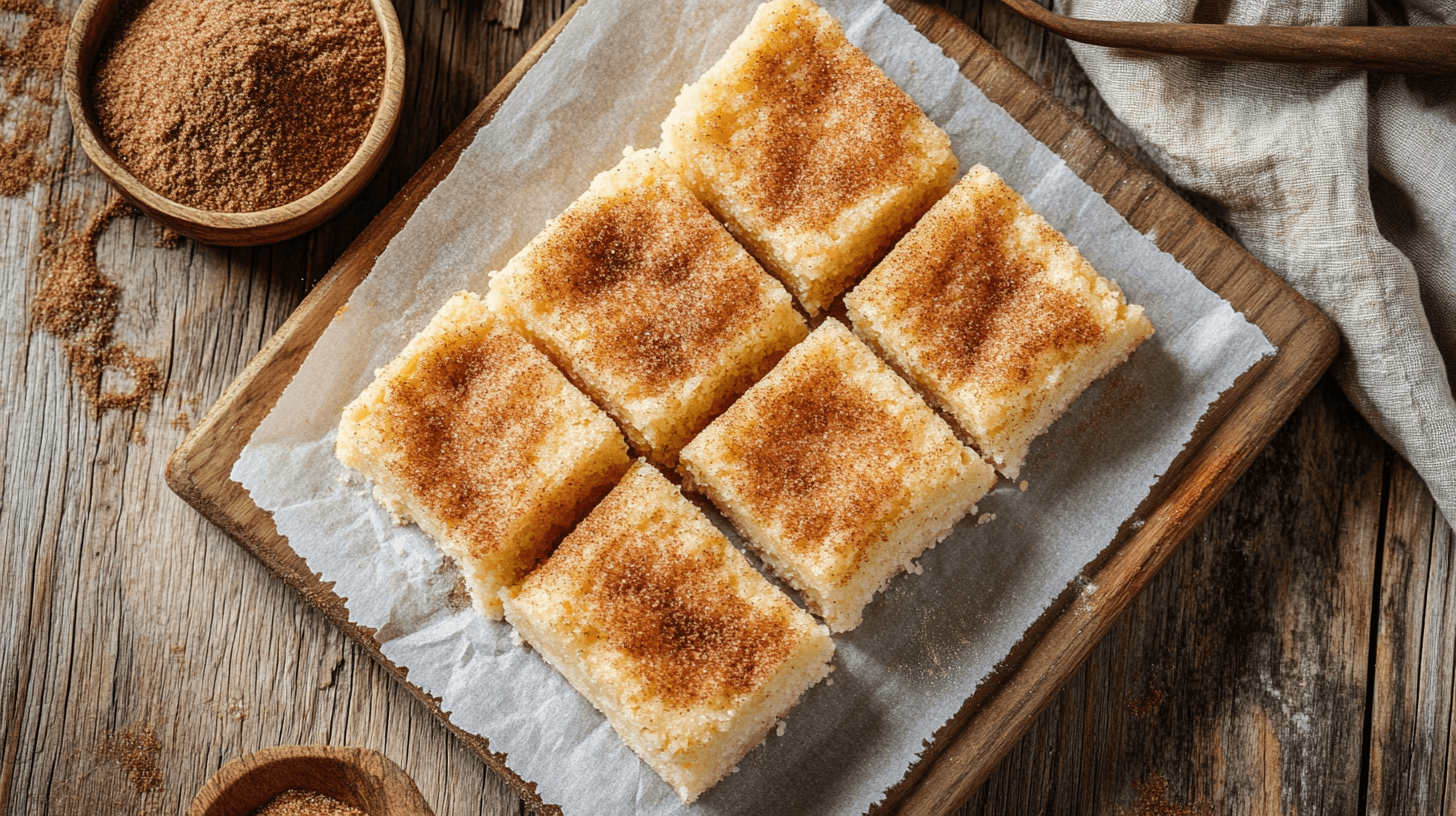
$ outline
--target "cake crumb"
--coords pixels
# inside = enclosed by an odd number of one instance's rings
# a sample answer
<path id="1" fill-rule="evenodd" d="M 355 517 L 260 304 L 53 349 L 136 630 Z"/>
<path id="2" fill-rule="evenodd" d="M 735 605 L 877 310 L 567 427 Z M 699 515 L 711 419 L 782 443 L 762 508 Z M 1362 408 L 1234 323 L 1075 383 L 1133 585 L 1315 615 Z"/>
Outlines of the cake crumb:
<path id="1" fill-rule="evenodd" d="M 1028 481 L 1022 480 L 1019 484 L 1020 491 L 1024 492 L 1028 489 L 1029 485 Z"/>
<path id="2" fill-rule="evenodd" d="M 228 717 L 238 722 L 242 722 L 247 720 L 250 713 L 244 699 L 240 697 L 229 697 L 224 712 Z"/>
<path id="3" fill-rule="evenodd" d="M 777 724 L 776 731 L 777 736 L 781 737 L 785 734 L 786 730 L 786 720 L 780 719 Z"/>
<path id="4" fill-rule="evenodd" d="M 997 516 L 995 513 L 983 513 L 978 516 L 976 521 L 977 525 L 985 524 L 995 520 Z"/>

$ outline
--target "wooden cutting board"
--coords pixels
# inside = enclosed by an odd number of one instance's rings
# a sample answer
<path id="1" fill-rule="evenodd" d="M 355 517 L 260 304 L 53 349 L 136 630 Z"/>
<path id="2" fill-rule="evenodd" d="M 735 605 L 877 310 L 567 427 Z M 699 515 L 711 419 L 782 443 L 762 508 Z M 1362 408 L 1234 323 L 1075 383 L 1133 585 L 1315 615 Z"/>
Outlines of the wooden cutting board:
<path id="1" fill-rule="evenodd" d="M 1100 590 L 1073 603 L 1071 588 L 1056 601 L 949 724 L 886 801 L 885 813 L 926 814 L 950 812 L 969 797 L 1113 624 L 1119 615 L 1260 451 L 1331 362 L 1338 348 L 1338 337 L 1328 319 L 1239 246 L 952 15 L 911 0 L 890 0 L 890 5 L 961 66 L 962 72 L 1058 155 L 1140 231 L 1157 236 L 1156 243 L 1259 327 L 1278 351 L 1246 372 L 1208 411 L 1188 445 L 1135 514 L 1145 522 L 1135 530 L 1128 527 L 1082 575 Z M 370 270 L 376 258 L 550 44 L 585 0 L 578 0 L 483 101 L 359 237 L 172 455 L 166 475 L 170 486 L 356 640 L 534 807 L 553 811 L 484 739 L 456 728 L 437 703 L 381 653 L 373 631 L 350 622 L 343 601 L 307 567 L 277 532 L 273 522 L 228 475 L 255 429 L 271 409 L 321 334 Z"/>

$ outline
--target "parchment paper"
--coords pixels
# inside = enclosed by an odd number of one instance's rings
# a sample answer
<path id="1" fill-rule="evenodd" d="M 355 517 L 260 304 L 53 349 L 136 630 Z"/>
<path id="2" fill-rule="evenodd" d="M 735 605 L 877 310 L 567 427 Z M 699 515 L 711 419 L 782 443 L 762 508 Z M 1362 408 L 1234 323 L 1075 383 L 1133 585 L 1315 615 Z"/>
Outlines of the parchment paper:
<path id="1" fill-rule="evenodd" d="M 589 0 L 380 257 L 246 448 L 233 473 L 299 554 L 345 599 L 353 621 L 375 629 L 383 652 L 448 711 L 454 724 L 486 737 L 512 768 L 568 814 L 672 813 L 682 809 L 668 786 L 634 756 L 599 715 L 533 652 L 513 644 L 508 625 L 450 608 L 446 598 L 456 579 L 432 543 L 413 526 L 397 527 L 331 454 L 339 413 L 454 291 L 467 288 L 484 293 L 487 278 L 618 158 L 624 145 L 653 146 L 678 90 L 709 67 L 750 20 L 755 3 L 731 0 L 643 3 L 638 0 Z M 995 170 L 1147 311 L 1158 332 L 1122 369 L 1092 388 L 1034 447 L 1022 471 L 1031 488 L 1002 485 L 980 503 L 996 520 L 979 526 L 970 518 L 921 560 L 923 575 L 903 575 L 870 607 L 859 629 L 838 638 L 833 681 L 813 688 L 790 715 L 785 736 L 772 736 L 691 810 L 717 814 L 860 813 L 877 801 L 1057 595 L 1080 576 L 1186 443 L 1211 401 L 1272 347 L 1258 330 L 1129 225 L 1046 148 L 960 75 L 953 63 L 878 0 L 826 0 L 851 37 L 949 133 L 964 169 L 980 161 Z"/>

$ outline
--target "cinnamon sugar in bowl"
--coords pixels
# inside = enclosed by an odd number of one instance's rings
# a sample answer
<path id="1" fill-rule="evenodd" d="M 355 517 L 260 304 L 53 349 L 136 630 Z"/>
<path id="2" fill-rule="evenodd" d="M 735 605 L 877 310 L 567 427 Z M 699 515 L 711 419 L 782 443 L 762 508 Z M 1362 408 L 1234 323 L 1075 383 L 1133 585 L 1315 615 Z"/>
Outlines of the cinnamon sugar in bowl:
<path id="1" fill-rule="evenodd" d="M 285 240 L 324 223 L 360 191 L 382 165 L 398 126 L 404 75 L 403 38 L 390 0 L 262 0 L 252 3 L 204 0 L 85 0 L 73 19 L 64 61 L 64 83 L 74 127 L 88 156 L 129 201 L 164 226 L 206 243 L 253 245 Z"/>

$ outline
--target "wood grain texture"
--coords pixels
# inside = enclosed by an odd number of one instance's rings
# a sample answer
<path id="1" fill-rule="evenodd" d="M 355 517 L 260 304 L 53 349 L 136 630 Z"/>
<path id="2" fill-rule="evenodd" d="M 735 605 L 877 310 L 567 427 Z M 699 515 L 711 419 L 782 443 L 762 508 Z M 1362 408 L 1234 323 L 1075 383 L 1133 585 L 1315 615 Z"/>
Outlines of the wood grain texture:
<path id="1" fill-rule="evenodd" d="M 397 4 L 409 60 L 404 119 L 410 122 L 375 181 L 333 221 L 302 237 L 272 247 L 230 250 L 185 242 L 173 249 L 159 247 L 160 232 L 144 218 L 120 218 L 100 241 L 100 268 L 123 287 L 117 337 L 157 360 L 167 382 L 147 413 L 111 412 L 97 419 L 67 375 L 64 352 L 58 340 L 30 329 L 28 309 L 41 271 L 44 241 L 76 233 L 111 194 L 76 148 L 63 104 L 46 111 L 50 135 L 42 150 L 52 173 L 22 197 L 0 199 L 0 301 L 5 329 L 0 339 L 0 492 L 0 624 L 0 812 L 11 814 L 179 814 L 219 765 L 250 750 L 282 744 L 325 743 L 373 748 L 395 760 L 416 780 L 437 815 L 520 813 L 521 800 L 375 663 L 266 570 L 166 489 L 162 476 L 167 456 L 343 251 L 444 139 L 564 10 L 565 3 L 533 3 L 515 33 L 488 22 L 478 3 L 422 2 Z M 139 792 L 121 766 L 103 750 L 110 735 L 140 734 L 155 729 L 160 786 Z M 0 17 L 7 44 L 16 42 L 29 20 L 8 12 Z M 59 74 L 31 80 L 60 98 Z"/>
<path id="2" fill-rule="evenodd" d="M 1357 814 L 1370 609 L 1384 460 L 1382 446 L 1326 378 L 1208 519 L 1171 559 L 961 814 L 1194 813 Z M 1137 809 L 1140 802 L 1163 803 L 1186 810 Z M 1019 786 L 1028 799 L 1015 801 L 1011 787 Z"/>
<path id="3" fill-rule="evenodd" d="M 1456 813 L 1456 732 L 1452 726 L 1453 698 L 1456 694 L 1456 538 L 1441 519 L 1418 476 L 1406 462 L 1395 460 L 1389 478 L 1390 503 L 1385 522 L 1378 596 L 1379 604 L 1371 705 L 1367 813 L 1374 814 Z"/>
<path id="4" fill-rule="evenodd" d="M 141 217 L 116 221 L 101 242 L 101 268 L 124 287 L 118 337 L 158 360 L 167 383 L 149 412 L 94 416 L 67 376 L 60 341 L 29 329 L 28 307 L 41 270 L 42 236 L 64 237 L 104 204 L 110 192 L 76 150 L 63 104 L 45 107 L 47 178 L 0 203 L 0 553 L 0 812 L 11 814 L 177 814 L 222 763 L 261 748 L 298 742 L 377 748 L 410 773 L 436 814 L 519 814 L 521 800 L 372 658 L 162 484 L 164 459 L 372 219 L 562 12 L 564 0 L 526 0 L 519 32 L 489 22 L 492 4 L 471 0 L 397 0 L 409 58 L 403 130 L 380 176 L 331 223 L 276 247 L 235 250 L 199 246 L 159 247 L 157 229 Z M 1346 788 L 1358 794 L 1348 813 L 1453 812 L 1450 691 L 1451 651 L 1450 621 L 1434 628 L 1421 617 L 1450 609 L 1451 535 L 1419 483 L 1325 380 L 1113 627 L 960 814 L 1232 813 L 1208 792 L 1236 790 L 1253 813 L 1308 812 Z M 1124 126 L 1111 116 L 1063 43 L 992 0 L 951 0 L 948 9 L 1125 151 L 1150 164 Z M 1391 548 L 1368 523 L 1370 501 L 1390 537 L 1395 517 L 1429 518 L 1432 554 L 1412 561 L 1429 591 L 1385 565 Z M 108 733 L 140 732 L 155 727 L 161 787 L 138 794 L 123 768 L 102 752 Z M 1309 702 L 1300 689 L 1322 672 L 1366 678 L 1367 687 L 1351 720 L 1349 703 Z M 0 84 L 0 141 L 11 139 L 15 114 L 31 104 Z M 1354 779 L 1334 734 L 1353 732 L 1364 748 Z M 0 13 L 0 33 L 16 43 L 28 20 Z M 40 76 L 28 84 L 59 98 L 59 76 Z M 1346 561 L 1378 565 L 1363 589 Z M 1335 514 L 1336 533 L 1324 521 L 1305 532 L 1298 520 Z M 1385 585 L 1412 587 L 1397 603 L 1381 594 Z M 1371 461 L 1388 473 L 1372 497 Z M 1300 516 L 1291 506 L 1319 502 L 1319 512 Z M 1278 716 L 1257 715 L 1283 698 Z"/>

